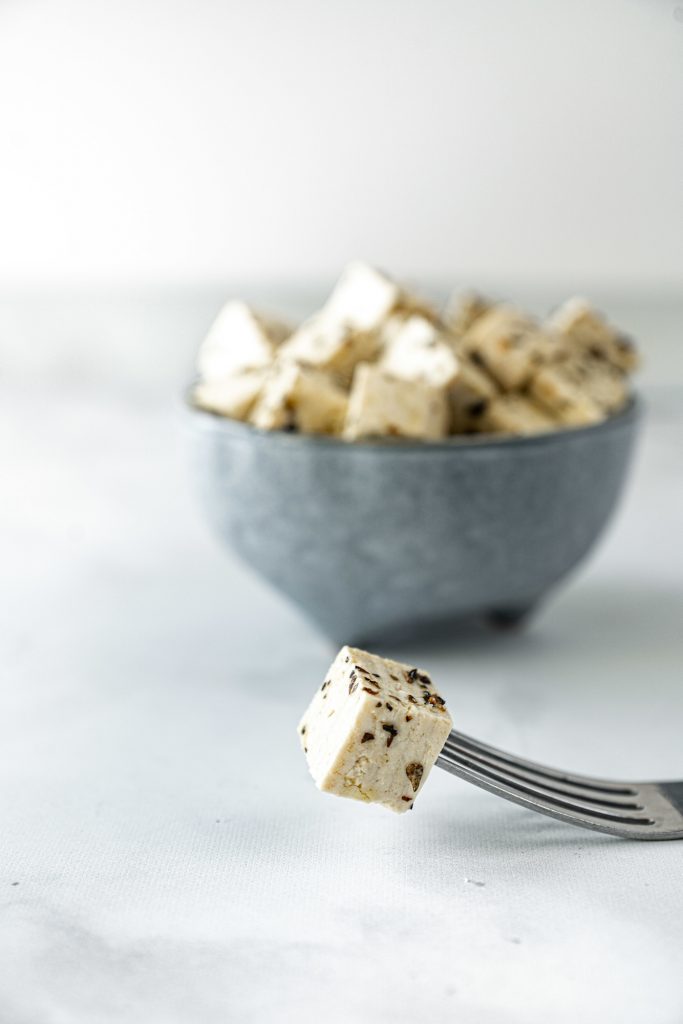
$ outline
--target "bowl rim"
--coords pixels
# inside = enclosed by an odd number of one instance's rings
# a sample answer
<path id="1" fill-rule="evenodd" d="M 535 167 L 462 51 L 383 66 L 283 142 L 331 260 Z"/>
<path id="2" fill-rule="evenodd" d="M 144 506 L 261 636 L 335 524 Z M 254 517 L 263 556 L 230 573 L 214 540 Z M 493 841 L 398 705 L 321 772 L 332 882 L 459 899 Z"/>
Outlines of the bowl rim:
<path id="1" fill-rule="evenodd" d="M 624 408 L 596 424 L 558 429 L 532 435 L 501 435 L 489 434 L 451 435 L 439 441 L 424 441 L 417 439 L 374 439 L 350 442 L 334 436 L 262 429 L 245 422 L 227 417 L 199 407 L 192 400 L 193 385 L 184 391 L 183 402 L 186 414 L 195 419 L 204 429 L 244 440 L 300 447 L 328 448 L 352 452 L 378 452 L 395 453 L 420 451 L 430 452 L 485 451 L 513 448 L 537 448 L 575 442 L 635 424 L 642 417 L 643 401 L 639 394 L 632 391 Z"/>

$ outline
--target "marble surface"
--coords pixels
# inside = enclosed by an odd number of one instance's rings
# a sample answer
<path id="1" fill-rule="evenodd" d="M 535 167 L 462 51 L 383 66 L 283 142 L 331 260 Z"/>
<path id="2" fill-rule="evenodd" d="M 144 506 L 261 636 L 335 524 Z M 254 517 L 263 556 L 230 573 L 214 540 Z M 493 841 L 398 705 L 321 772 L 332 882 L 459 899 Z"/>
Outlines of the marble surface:
<path id="1" fill-rule="evenodd" d="M 67 322 L 47 306 L 24 317 L 19 304 L 0 312 L 5 369 L 0 384 L 0 565 L 0 1023 L 5 1024 L 163 1024 L 352 1021 L 554 1024 L 624 1020 L 632 1024 L 676 1024 L 682 1019 L 683 843 L 636 844 L 576 830 L 517 808 L 435 770 L 413 814 L 402 817 L 318 794 L 310 780 L 294 734 L 296 721 L 334 653 L 295 611 L 233 561 L 208 534 L 189 486 L 183 421 L 167 367 L 156 374 L 148 354 L 135 363 L 131 341 L 147 314 L 155 352 L 163 351 L 161 320 L 133 304 L 66 304 L 71 345 L 49 347 L 51 326 Z M 459 728 L 528 756 L 599 775 L 683 778 L 683 577 L 683 392 L 673 349 L 657 348 L 646 388 L 650 411 L 628 491 L 616 523 L 595 557 L 521 635 L 460 630 L 447 640 L 385 652 L 426 666 L 440 682 Z M 186 313 L 185 326 L 199 332 L 205 325 Z M 174 349 L 168 360 L 178 368 L 186 356 Z M 670 337 L 682 325 L 668 317 Z"/>

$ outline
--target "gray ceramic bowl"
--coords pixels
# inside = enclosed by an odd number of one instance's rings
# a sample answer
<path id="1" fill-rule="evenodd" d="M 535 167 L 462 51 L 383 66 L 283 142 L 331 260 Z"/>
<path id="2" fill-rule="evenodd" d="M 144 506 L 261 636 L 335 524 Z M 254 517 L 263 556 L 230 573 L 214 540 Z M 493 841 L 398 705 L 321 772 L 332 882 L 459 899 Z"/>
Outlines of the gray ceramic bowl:
<path id="1" fill-rule="evenodd" d="M 442 443 L 345 443 L 332 439 L 277 432 L 268 433 L 191 408 L 197 477 L 206 513 L 218 534 L 253 569 L 291 599 L 336 642 L 355 642 L 404 633 L 416 634 L 471 615 L 483 615 L 503 624 L 519 622 L 589 551 L 611 517 L 624 483 L 640 412 L 635 399 L 625 411 L 596 426 L 525 438 L 454 438 Z"/>

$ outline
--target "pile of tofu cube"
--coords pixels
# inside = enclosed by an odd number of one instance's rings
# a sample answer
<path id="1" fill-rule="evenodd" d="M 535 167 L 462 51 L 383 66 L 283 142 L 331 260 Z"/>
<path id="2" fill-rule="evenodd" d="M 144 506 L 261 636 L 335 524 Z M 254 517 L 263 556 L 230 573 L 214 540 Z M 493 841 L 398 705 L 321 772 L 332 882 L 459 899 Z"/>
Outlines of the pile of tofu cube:
<path id="1" fill-rule="evenodd" d="M 475 293 L 459 294 L 441 312 L 366 263 L 348 264 L 323 307 L 297 328 L 264 316 L 237 300 L 226 303 L 199 349 L 193 404 L 212 413 L 248 423 L 259 429 L 330 435 L 349 442 L 380 438 L 407 438 L 428 442 L 454 435 L 489 434 L 528 435 L 597 423 L 620 410 L 629 398 L 629 376 L 639 361 L 633 343 L 585 300 L 572 297 L 542 322 L 513 305 L 493 302 Z"/>

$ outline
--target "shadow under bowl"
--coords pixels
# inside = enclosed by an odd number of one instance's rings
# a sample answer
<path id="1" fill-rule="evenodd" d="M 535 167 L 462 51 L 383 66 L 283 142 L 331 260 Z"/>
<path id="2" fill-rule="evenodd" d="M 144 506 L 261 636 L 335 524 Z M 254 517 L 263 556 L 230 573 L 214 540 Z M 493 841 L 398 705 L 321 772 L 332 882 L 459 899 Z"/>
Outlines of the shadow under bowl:
<path id="1" fill-rule="evenodd" d="M 401 442 L 345 443 L 335 439 L 280 432 L 267 432 L 190 407 L 195 473 L 206 514 L 217 533 L 240 558 L 294 602 L 335 642 L 361 642 L 399 636 L 418 636 L 454 620 L 483 615 L 502 625 L 517 623 L 585 557 L 606 526 L 616 506 L 626 476 L 640 414 L 640 403 L 633 398 L 625 410 L 597 425 L 529 437 L 454 437 L 439 443 Z"/>

